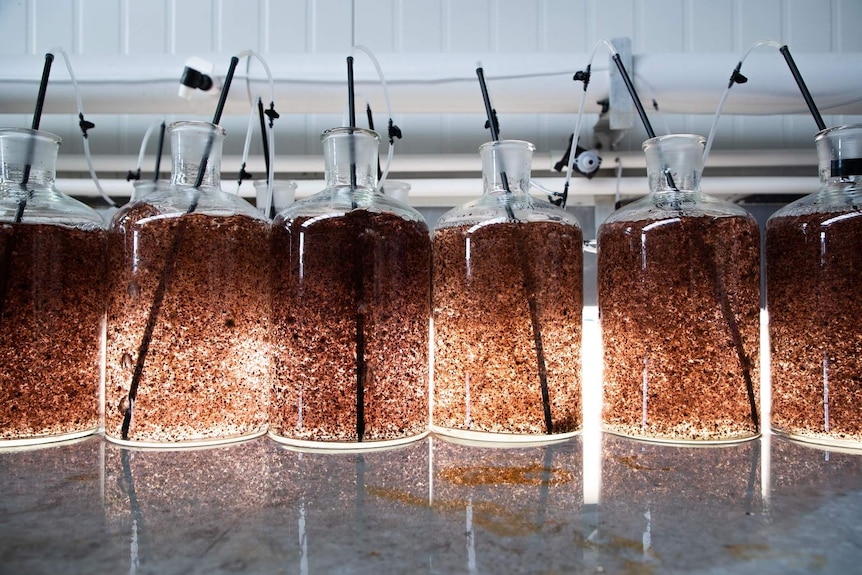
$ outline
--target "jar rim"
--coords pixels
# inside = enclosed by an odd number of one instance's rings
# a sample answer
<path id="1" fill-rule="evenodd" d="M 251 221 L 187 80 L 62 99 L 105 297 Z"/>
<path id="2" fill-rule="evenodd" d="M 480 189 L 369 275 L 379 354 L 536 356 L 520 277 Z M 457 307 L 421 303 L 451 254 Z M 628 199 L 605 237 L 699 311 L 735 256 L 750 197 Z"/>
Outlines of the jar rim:
<path id="1" fill-rule="evenodd" d="M 698 134 L 678 133 L 680 134 L 670 134 L 656 137 L 645 140 L 642 145 L 642 149 L 645 150 L 650 146 L 665 142 L 676 143 L 688 143 L 692 142 L 700 144 L 703 147 L 706 143 L 706 138 Z"/>
<path id="2" fill-rule="evenodd" d="M 185 120 L 173 122 L 168 126 L 168 130 L 171 132 L 178 129 L 187 127 L 194 129 L 201 129 L 206 128 L 208 131 L 212 131 L 219 135 L 224 136 L 226 135 L 226 130 L 219 125 L 208 122 L 200 121 L 192 121 Z"/>
<path id="3" fill-rule="evenodd" d="M 828 137 L 836 132 L 842 131 L 842 132 L 846 131 L 857 130 L 862 131 L 862 124 L 844 124 L 846 125 L 841 125 L 830 127 L 820 131 L 816 134 L 814 139 L 815 143 L 820 141 Z"/>
<path id="4" fill-rule="evenodd" d="M 30 128 L 17 128 L 12 127 L 8 128 L 0 128 L 0 138 L 6 136 L 19 135 L 23 136 L 24 135 L 33 136 L 60 145 L 62 141 L 61 137 L 53 133 L 45 131 L 29 129 Z"/>
<path id="5" fill-rule="evenodd" d="M 509 139 L 505 140 L 494 140 L 483 143 L 478 149 L 480 153 L 487 149 L 506 146 L 517 147 L 523 147 L 532 153 L 536 149 L 535 145 L 529 141 L 513 139 Z"/>
<path id="6" fill-rule="evenodd" d="M 320 137 L 323 140 L 330 136 L 345 135 L 359 135 L 372 137 L 379 142 L 380 136 L 374 131 L 362 128 L 354 127 L 336 127 L 325 130 Z"/>

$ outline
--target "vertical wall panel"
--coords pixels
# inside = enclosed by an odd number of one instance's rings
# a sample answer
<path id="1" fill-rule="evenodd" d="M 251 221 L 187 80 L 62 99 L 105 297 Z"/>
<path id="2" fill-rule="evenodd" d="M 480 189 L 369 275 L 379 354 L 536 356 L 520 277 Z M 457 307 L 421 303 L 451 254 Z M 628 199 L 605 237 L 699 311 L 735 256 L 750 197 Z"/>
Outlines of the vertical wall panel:
<path id="1" fill-rule="evenodd" d="M 782 0 L 759 0 L 755 2 L 743 0 L 738 0 L 736 7 L 736 26 L 739 30 L 740 45 L 736 47 L 736 51 L 741 53 L 748 49 L 752 44 L 760 40 L 767 39 L 783 42 L 782 33 Z M 769 48 L 759 48 L 759 50 L 769 50 Z"/>
<path id="2" fill-rule="evenodd" d="M 714 148 L 742 147 L 746 149 L 756 149 L 762 147 L 775 147 L 769 143 L 784 139 L 785 127 L 780 116 L 753 116 L 747 117 L 740 123 L 735 116 L 727 115 L 720 118 Z"/>
<path id="3" fill-rule="evenodd" d="M 188 56 L 216 51 L 213 25 L 216 3 L 210 0 L 169 0 L 172 7 L 173 35 L 171 42 L 174 53 L 184 56 Z"/>
<path id="4" fill-rule="evenodd" d="M 862 52 L 862 18 L 862 3 L 858 0 L 834 0 L 833 3 L 836 4 L 835 15 L 837 24 L 833 32 L 837 39 L 838 46 L 834 47 L 837 51 L 846 52 Z"/>
<path id="5" fill-rule="evenodd" d="M 686 52 L 728 52 L 739 55 L 756 40 L 769 38 L 788 43 L 795 54 L 830 51 L 862 52 L 862 2 L 854 0 L 542 0 L 531 2 L 516 0 L 356 0 L 355 40 L 379 52 L 546 52 L 587 53 L 600 38 L 631 36 L 635 53 Z M 170 52 L 183 56 L 220 52 L 226 56 L 246 48 L 282 54 L 313 52 L 347 54 L 351 46 L 351 0 L 0 0 L 0 54 L 40 54 L 58 44 L 73 54 L 148 54 Z M 476 152 L 476 147 L 488 138 L 483 116 L 410 114 L 400 121 L 406 139 L 399 143 L 399 153 Z M 807 112 L 794 115 L 772 116 L 723 116 L 715 148 L 769 146 L 811 147 L 812 122 Z M 541 149 L 562 148 L 574 125 L 574 114 L 512 116 L 500 110 L 503 136 L 532 139 Z M 342 123 L 340 109 L 310 118 L 285 112 L 278 131 L 280 153 L 320 153 L 319 131 Z M 90 112 L 98 125 L 93 134 L 93 149 L 134 154 L 149 119 L 136 116 L 103 116 Z M 711 114 L 658 116 L 648 109 L 657 133 L 691 131 L 707 135 L 712 118 Z M 80 153 L 80 139 L 71 108 L 68 115 L 52 115 L 44 125 L 64 136 L 63 153 Z M 232 127 L 228 150 L 241 149 L 246 117 L 239 116 L 224 120 Z M 644 133 L 639 125 L 623 141 L 624 148 L 639 150 Z M 645 78 L 636 78 L 646 106 L 651 97 Z M 7 120 L 5 125 L 25 125 L 30 122 L 23 114 Z M 584 134 L 589 135 L 597 115 L 589 115 L 583 123 Z M 860 117 L 827 117 L 827 123 L 859 121 Z M 607 67 L 608 55 L 600 49 L 595 66 Z M 227 66 L 226 58 L 215 63 L 221 74 Z M 58 78 L 66 75 L 61 64 L 54 72 Z M 586 63 L 571 62 L 572 72 Z M 385 122 L 382 110 L 376 111 L 380 123 Z M 491 77 L 506 70 L 487 70 Z M 775 66 L 784 66 L 776 54 Z M 368 65 L 360 55 L 358 66 Z M 573 101 L 580 94 L 572 87 Z"/>
<path id="6" fill-rule="evenodd" d="M 40 54 L 59 46 L 71 54 L 74 50 L 75 30 L 75 5 L 67 0 L 31 0 L 34 4 L 35 27 L 34 25 L 35 35 L 34 41 L 35 53 Z"/>
<path id="7" fill-rule="evenodd" d="M 376 52 L 390 52 L 394 50 L 395 44 L 394 0 L 365 0 L 357 5 L 355 15 L 355 44 L 363 45 Z"/>
<path id="8" fill-rule="evenodd" d="M 626 36 L 634 38 L 636 29 L 634 18 L 635 8 L 634 0 L 592 0 L 593 6 L 591 10 L 593 21 L 591 28 L 593 39 L 590 43 L 589 48 L 596 42 L 606 38 Z"/>
<path id="9" fill-rule="evenodd" d="M 688 9 L 691 15 L 688 30 L 692 50 L 696 52 L 734 52 L 734 41 L 733 0 L 712 0 L 708 2 L 703 2 L 695 0 L 688 0 Z"/>
<path id="10" fill-rule="evenodd" d="M 115 0 L 85 0 L 81 5 L 81 28 L 82 36 L 79 41 L 82 54 L 117 54 L 122 52 L 121 34 L 122 30 L 121 21 L 121 4 Z"/>
<path id="11" fill-rule="evenodd" d="M 309 15 L 308 14 L 308 2 L 285 2 L 277 0 L 268 0 L 268 7 L 269 17 L 267 23 L 269 45 L 261 48 L 272 53 L 305 53 L 308 40 L 307 24 Z"/>
<path id="12" fill-rule="evenodd" d="M 444 121 L 442 115 L 400 115 L 396 112 L 393 119 L 395 123 L 403 131 L 403 138 L 395 141 L 395 152 L 396 156 L 404 154 L 420 154 L 439 153 L 443 152 L 442 140 Z M 377 128 L 383 142 L 388 145 L 386 130 Z M 381 144 L 381 162 L 387 152 L 387 146 Z"/>
<path id="13" fill-rule="evenodd" d="M 481 52 L 492 51 L 491 28 L 491 8 L 489 0 L 475 0 L 468 2 L 461 0 L 445 0 L 447 7 L 445 26 L 449 29 L 446 50 L 452 52 Z"/>
<path id="14" fill-rule="evenodd" d="M 220 10 L 218 17 L 220 28 L 217 32 L 218 36 L 217 43 L 217 51 L 224 54 L 234 54 L 247 49 L 261 51 L 260 39 L 261 23 L 260 8 L 258 0 L 219 0 L 216 4 Z"/>
<path id="15" fill-rule="evenodd" d="M 542 36 L 540 46 L 543 51 L 585 53 L 592 49 L 588 32 L 587 8 L 588 0 L 543 0 L 542 20 L 540 32 Z"/>
<path id="16" fill-rule="evenodd" d="M 787 13 L 788 32 L 786 43 L 790 46 L 794 53 L 807 51 L 812 52 L 828 52 L 831 48 L 831 31 L 832 19 L 830 10 L 831 2 L 812 0 L 785 0 L 785 9 Z"/>
<path id="17" fill-rule="evenodd" d="M 686 23 L 684 18 L 685 0 L 654 0 L 650 2 L 638 2 L 636 14 L 638 30 L 636 39 L 633 43 L 633 52 L 640 53 L 684 52 L 685 48 Z"/>
<path id="18" fill-rule="evenodd" d="M 26 0 L 4 0 L 0 5 L 0 37 L 2 41 L 0 45 L 0 54 L 8 54 L 13 55 L 24 54 L 28 52 L 27 38 L 28 26 L 28 5 Z"/>
<path id="19" fill-rule="evenodd" d="M 142 54 L 163 53 L 167 51 L 168 45 L 167 27 L 168 17 L 166 0 L 127 0 L 127 37 L 125 41 L 130 54 Z"/>
<path id="20" fill-rule="evenodd" d="M 351 46 L 352 31 L 351 10 L 351 0 L 314 0 L 312 10 L 312 52 L 319 53 L 349 53 Z"/>
<path id="21" fill-rule="evenodd" d="M 444 50 L 443 35 L 443 24 L 444 2 L 430 2 L 423 0 L 398 0 L 400 7 L 400 22 L 398 26 L 398 34 L 400 38 L 400 51 L 407 52 L 439 52 Z"/>
<path id="22" fill-rule="evenodd" d="M 519 0 L 496 0 L 496 51 L 503 52 L 526 52 L 530 53 L 539 51 L 540 46 L 539 37 L 539 8 L 538 3 L 526 2 Z"/>

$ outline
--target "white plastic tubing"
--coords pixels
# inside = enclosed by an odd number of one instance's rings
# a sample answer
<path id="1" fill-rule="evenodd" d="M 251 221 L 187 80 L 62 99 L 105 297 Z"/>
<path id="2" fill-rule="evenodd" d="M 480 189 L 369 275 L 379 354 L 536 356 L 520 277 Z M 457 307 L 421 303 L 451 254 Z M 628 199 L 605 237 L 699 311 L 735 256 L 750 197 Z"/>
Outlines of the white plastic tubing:
<path id="1" fill-rule="evenodd" d="M 582 68 L 589 54 L 413 54 L 387 53 L 376 55 L 386 73 L 392 108 L 401 113 L 484 113 L 475 78 L 475 61 L 481 61 L 490 73 L 485 76 L 495 96 L 495 105 L 500 113 L 576 113 L 582 85 L 571 80 L 574 72 Z M 75 69 L 82 96 L 91 114 L 210 114 L 216 97 L 197 96 L 189 102 L 176 95 L 187 55 L 107 56 L 75 55 Z M 636 87 L 657 100 L 663 113 L 713 114 L 729 76 L 739 58 L 738 54 L 635 54 L 631 73 Z M 275 96 L 282 114 L 319 113 L 339 114 L 345 103 L 343 54 L 266 54 L 274 79 Z M 809 113 L 780 54 L 772 51 L 750 55 L 744 68 L 750 82 L 737 87 L 724 109 L 724 114 L 805 114 Z M 799 53 L 793 55 L 822 114 L 862 114 L 862 60 L 857 54 L 827 53 Z M 31 113 L 42 67 L 42 55 L 6 58 L 0 70 L 0 114 Z M 268 93 L 268 81 L 261 65 L 252 60 L 246 75 L 238 69 L 224 113 L 246 115 L 255 94 Z M 58 70 L 52 75 L 45 113 L 67 113 L 75 97 L 69 77 Z M 385 109 L 375 68 L 361 65 L 356 71 L 356 96 L 376 109 Z M 591 114 L 598 111 L 595 101 L 608 91 L 609 60 L 596 58 L 592 70 L 590 92 L 585 111 Z M 221 62 L 231 55 L 195 54 L 213 62 Z"/>

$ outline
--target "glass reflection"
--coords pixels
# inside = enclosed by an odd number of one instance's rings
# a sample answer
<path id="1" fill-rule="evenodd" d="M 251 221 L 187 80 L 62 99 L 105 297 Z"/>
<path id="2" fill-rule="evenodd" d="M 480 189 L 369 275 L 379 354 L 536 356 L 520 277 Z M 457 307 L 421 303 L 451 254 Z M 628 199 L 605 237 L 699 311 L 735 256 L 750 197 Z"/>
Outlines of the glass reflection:
<path id="1" fill-rule="evenodd" d="M 547 445 L 503 448 L 460 444 L 432 438 L 432 507 L 434 511 L 434 535 L 447 550 L 435 554 L 436 568 L 443 572 L 490 573 L 502 567 L 511 572 L 530 572 L 540 565 L 550 572 L 579 570 L 584 566 L 582 525 L 579 519 L 583 501 L 582 447 L 580 438 Z"/>
<path id="2" fill-rule="evenodd" d="M 606 569 L 620 569 L 627 564 L 635 564 L 647 569 L 663 569 L 685 565 L 720 565 L 733 562 L 736 552 L 746 553 L 753 534 L 764 522 L 764 509 L 761 485 L 761 444 L 759 440 L 734 445 L 706 447 L 691 447 L 650 443 L 604 434 L 602 438 L 602 477 L 597 534 L 592 541 Z"/>
<path id="3" fill-rule="evenodd" d="M 228 556 L 235 566 L 253 564 L 261 533 L 266 524 L 263 514 L 270 488 L 267 453 L 274 448 L 264 441 L 260 440 L 220 448 L 161 450 L 139 450 L 123 448 L 112 443 L 105 443 L 104 450 L 103 508 L 107 532 L 106 542 L 118 564 L 127 564 L 129 574 L 165 569 L 175 572 L 215 572 L 225 568 L 224 562 Z"/>
<path id="4" fill-rule="evenodd" d="M 274 547 L 287 571 L 302 574 L 340 572 L 349 558 L 352 571 L 373 573 L 388 571 L 392 564 L 409 565 L 408 571 L 414 573 L 430 573 L 432 541 L 427 535 L 432 516 L 429 500 L 429 446 L 426 440 L 397 448 L 355 452 L 301 451 L 280 447 L 274 451 L 269 461 L 269 471 L 272 483 L 267 505 L 269 511 L 278 517 L 272 534 L 277 540 Z"/>

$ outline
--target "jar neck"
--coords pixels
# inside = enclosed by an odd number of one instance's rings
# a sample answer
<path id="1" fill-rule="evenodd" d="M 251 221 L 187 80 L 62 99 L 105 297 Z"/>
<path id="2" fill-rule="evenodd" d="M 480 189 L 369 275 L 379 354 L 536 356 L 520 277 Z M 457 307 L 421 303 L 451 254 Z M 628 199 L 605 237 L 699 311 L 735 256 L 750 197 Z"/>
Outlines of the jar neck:
<path id="1" fill-rule="evenodd" d="M 818 160 L 820 180 L 823 185 L 829 187 L 844 187 L 849 183 L 859 184 L 862 180 L 862 125 L 850 125 L 836 127 L 821 131 L 815 138 Z"/>
<path id="2" fill-rule="evenodd" d="M 694 192 L 700 191 L 700 182 L 703 169 L 703 154 L 705 139 L 699 135 L 675 134 L 650 139 L 643 143 L 643 148 L 646 158 L 650 192 L 655 193 Z"/>
<path id="3" fill-rule="evenodd" d="M 379 139 L 376 133 L 358 128 L 335 128 L 324 132 L 321 137 L 324 154 L 326 187 L 330 188 L 375 189 L 377 185 L 378 153 Z"/>
<path id="4" fill-rule="evenodd" d="M 176 122 L 169 127 L 170 132 L 173 164 L 171 183 L 171 187 L 192 187 L 207 191 L 221 190 L 220 169 L 225 130 L 219 126 L 204 122 Z"/>
<path id="5" fill-rule="evenodd" d="M 531 167 L 532 154 L 535 148 L 530 142 L 516 140 L 491 141 L 482 145 L 479 150 L 482 161 L 483 181 L 483 194 L 490 194 L 511 193 L 518 194 L 528 194 L 530 189 Z"/>
<path id="6" fill-rule="evenodd" d="M 60 138 L 50 133 L 25 129 L 0 129 L 0 187 L 6 193 L 21 190 L 49 187 L 54 183 Z"/>

